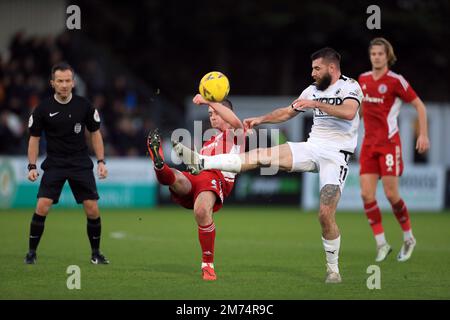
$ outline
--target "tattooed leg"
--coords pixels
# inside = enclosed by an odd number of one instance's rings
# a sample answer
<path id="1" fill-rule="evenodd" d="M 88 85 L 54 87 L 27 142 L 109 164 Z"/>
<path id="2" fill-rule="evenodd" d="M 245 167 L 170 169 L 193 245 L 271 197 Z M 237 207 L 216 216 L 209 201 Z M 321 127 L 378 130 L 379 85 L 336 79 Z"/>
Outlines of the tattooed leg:
<path id="1" fill-rule="evenodd" d="M 337 205 L 341 195 L 339 186 L 335 185 L 327 184 L 321 189 L 320 194 L 320 200 L 319 219 L 322 229 L 322 234 L 323 238 L 328 239 L 336 239 L 339 235 L 339 230 L 335 220 L 335 214 Z"/>
<path id="2" fill-rule="evenodd" d="M 338 185 L 334 185 L 328 184 L 323 187 L 320 193 L 320 203 L 319 218 L 322 228 L 322 241 L 327 263 L 327 274 L 325 282 L 328 283 L 340 283 L 342 280 L 339 270 L 338 264 L 341 238 L 335 219 L 335 213 L 338 202 L 340 198 L 340 189 Z"/>

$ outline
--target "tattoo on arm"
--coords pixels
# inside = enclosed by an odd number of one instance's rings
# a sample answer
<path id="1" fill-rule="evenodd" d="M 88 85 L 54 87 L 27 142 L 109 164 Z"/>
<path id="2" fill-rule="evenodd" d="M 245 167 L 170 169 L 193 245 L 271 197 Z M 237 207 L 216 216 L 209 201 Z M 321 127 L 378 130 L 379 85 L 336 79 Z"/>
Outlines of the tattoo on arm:
<path id="1" fill-rule="evenodd" d="M 338 202 L 340 197 L 340 189 L 338 185 L 334 185 L 328 184 L 321 189 L 320 194 L 320 203 L 324 205 L 337 205 Z"/>

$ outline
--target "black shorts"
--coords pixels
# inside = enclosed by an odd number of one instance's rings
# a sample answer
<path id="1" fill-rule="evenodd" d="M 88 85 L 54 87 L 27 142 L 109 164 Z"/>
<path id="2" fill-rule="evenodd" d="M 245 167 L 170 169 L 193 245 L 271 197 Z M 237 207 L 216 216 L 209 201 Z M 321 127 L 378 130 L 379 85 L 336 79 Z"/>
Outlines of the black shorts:
<path id="1" fill-rule="evenodd" d="M 96 184 L 92 169 L 80 168 L 48 168 L 44 173 L 41 181 L 38 193 L 37 198 L 43 197 L 52 199 L 54 204 L 57 204 L 64 184 L 67 180 L 77 203 L 79 204 L 86 200 L 98 200 L 99 196 L 97 190 Z"/>

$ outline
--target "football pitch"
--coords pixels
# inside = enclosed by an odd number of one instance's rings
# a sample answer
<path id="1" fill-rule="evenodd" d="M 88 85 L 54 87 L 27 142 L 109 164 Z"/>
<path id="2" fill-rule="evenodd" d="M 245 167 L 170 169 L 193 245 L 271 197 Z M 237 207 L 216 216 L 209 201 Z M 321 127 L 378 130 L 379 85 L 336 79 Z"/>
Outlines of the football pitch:
<path id="1" fill-rule="evenodd" d="M 132 209 L 102 210 L 102 238 L 101 249 L 110 261 L 111 265 L 91 265 L 89 244 L 86 234 L 86 220 L 81 208 L 69 210 L 55 207 L 47 218 L 44 235 L 39 246 L 37 265 L 24 265 L 23 259 L 28 247 L 28 233 L 32 210 L 0 210 L 0 299 L 169 299 L 173 300 L 196 299 L 284 299 L 450 299 L 450 214 L 411 213 L 412 223 L 417 245 L 411 260 L 403 263 L 397 262 L 396 257 L 402 243 L 401 230 L 392 213 L 384 211 L 383 218 L 387 238 L 394 250 L 386 261 L 378 264 L 381 272 L 381 289 L 368 290 L 367 279 L 372 275 L 366 272 L 368 267 L 375 264 L 375 246 L 371 231 L 363 213 L 338 212 L 337 219 L 342 234 L 340 265 L 343 283 L 335 285 L 325 285 L 325 258 L 320 235 L 320 228 L 316 213 L 293 208 L 268 206 L 259 208 L 251 207 L 226 207 L 215 215 L 216 233 L 215 264 L 218 280 L 214 282 L 206 282 L 201 279 L 200 264 L 201 255 L 196 224 L 190 211 L 175 207 L 168 207 L 143 210 Z M 69 290 L 67 286 L 68 275 L 67 268 L 71 265 L 79 266 L 81 289 Z"/>

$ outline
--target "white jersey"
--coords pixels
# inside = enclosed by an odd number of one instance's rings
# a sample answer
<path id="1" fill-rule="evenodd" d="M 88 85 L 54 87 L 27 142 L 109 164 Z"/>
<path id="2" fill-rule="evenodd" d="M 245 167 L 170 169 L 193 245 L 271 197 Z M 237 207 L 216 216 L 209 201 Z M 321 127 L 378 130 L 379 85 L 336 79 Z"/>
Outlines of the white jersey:
<path id="1" fill-rule="evenodd" d="M 313 125 L 309 136 L 308 141 L 316 144 L 329 146 L 336 149 L 353 152 L 357 144 L 357 133 L 360 120 L 358 111 L 353 120 L 347 120 L 326 114 L 315 107 L 314 114 Z M 332 105 L 340 106 L 346 99 L 355 99 L 360 105 L 363 98 L 362 91 L 357 81 L 342 75 L 334 84 L 329 86 L 326 90 L 322 91 L 318 90 L 315 85 L 311 85 L 302 92 L 299 99 L 315 100 Z"/>

